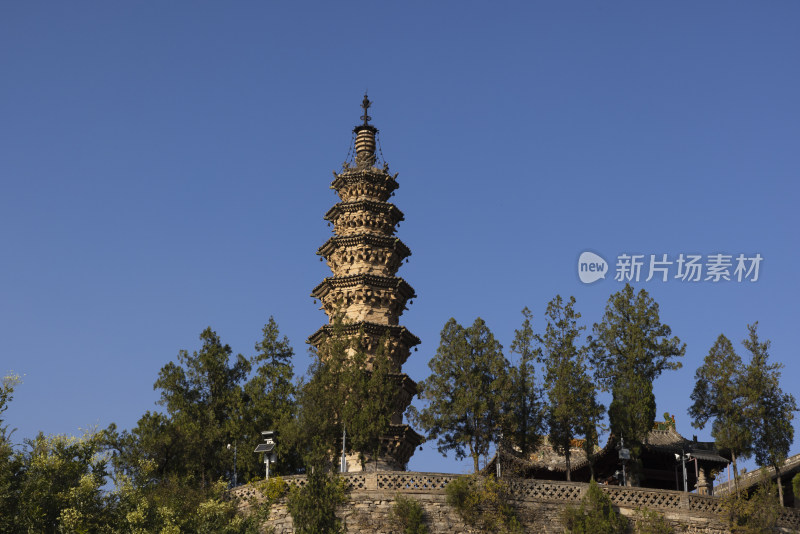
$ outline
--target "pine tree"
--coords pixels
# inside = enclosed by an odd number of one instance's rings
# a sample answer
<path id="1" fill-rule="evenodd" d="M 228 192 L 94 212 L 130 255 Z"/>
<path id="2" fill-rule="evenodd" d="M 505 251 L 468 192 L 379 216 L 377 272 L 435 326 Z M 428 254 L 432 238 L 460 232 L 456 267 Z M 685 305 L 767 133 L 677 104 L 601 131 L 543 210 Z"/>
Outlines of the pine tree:
<path id="1" fill-rule="evenodd" d="M 382 438 L 387 434 L 391 418 L 395 411 L 397 390 L 396 371 L 386 352 L 388 337 L 382 339 L 374 355 L 369 357 L 363 347 L 364 338 L 349 339 L 341 334 L 341 323 L 336 322 L 329 340 L 323 346 L 309 369 L 308 378 L 300 386 L 294 420 L 288 431 L 288 444 L 302 451 L 303 461 L 307 470 L 312 468 L 329 469 L 342 446 L 342 431 L 347 433 L 346 452 L 371 453 L 376 462 L 382 452 Z"/>
<path id="2" fill-rule="evenodd" d="M 516 446 L 524 458 L 537 448 L 541 440 L 544 420 L 543 387 L 537 384 L 535 362 L 540 359 L 540 351 L 535 347 L 536 337 L 533 331 L 530 311 L 527 307 L 522 310 L 524 320 L 521 328 L 515 331 L 515 337 L 510 347 L 510 352 L 519 355 L 519 362 L 509 370 L 509 393 L 506 401 L 503 436 L 503 441 L 508 440 Z"/>
<path id="3" fill-rule="evenodd" d="M 721 333 L 703 361 L 703 365 L 696 370 L 695 377 L 696 382 L 691 397 L 693 403 L 688 412 L 693 419 L 692 426 L 703 429 L 709 420 L 713 419 L 711 432 L 718 448 L 731 450 L 736 490 L 738 495 L 738 459 L 746 458 L 752 454 L 753 434 L 746 418 L 747 398 L 744 379 L 744 367 L 740 356 L 736 353 L 730 340 Z"/>
<path id="4" fill-rule="evenodd" d="M 586 363 L 587 355 L 586 347 L 577 345 L 581 331 L 586 328 L 577 324 L 580 314 L 574 310 L 575 298 L 571 296 L 567 303 L 558 295 L 548 303 L 546 313 L 547 323 L 544 335 L 540 337 L 542 359 L 545 366 L 545 382 L 549 400 L 547 408 L 547 423 L 550 441 L 556 451 L 565 457 L 567 481 L 571 480 L 571 442 L 583 433 L 590 442 L 596 442 L 596 423 L 600 417 L 603 407 L 597 403 L 594 384 L 588 376 Z"/>
<path id="5" fill-rule="evenodd" d="M 790 393 L 784 393 L 780 386 L 782 364 L 769 362 L 769 349 L 771 342 L 767 340 L 762 342 L 758 339 L 757 322 L 748 326 L 749 336 L 742 342 L 751 355 L 751 359 L 745 371 L 745 385 L 748 402 L 747 416 L 751 422 L 754 432 L 753 449 L 758 465 L 774 467 L 776 473 L 780 504 L 784 506 L 784 501 L 780 467 L 786 458 L 793 440 L 794 432 L 792 420 L 798 408 L 795 398 Z"/>
<path id="6" fill-rule="evenodd" d="M 502 347 L 481 318 L 477 318 L 470 328 L 464 328 L 451 318 L 442 329 L 440 344 L 434 357 L 429 363 L 432 375 L 420 383 L 420 397 L 428 403 L 421 411 L 412 410 L 411 414 L 428 434 L 430 439 L 437 439 L 437 449 L 444 455 L 450 450 L 454 450 L 457 459 L 472 457 L 475 473 L 479 470 L 479 457 L 488 454 L 491 443 L 496 443 L 501 426 L 501 416 L 507 390 L 508 376 L 508 362 L 502 353 Z"/>
<path id="7" fill-rule="evenodd" d="M 660 322 L 658 305 L 644 289 L 635 294 L 631 285 L 627 284 L 624 289 L 610 296 L 602 321 L 594 325 L 594 337 L 591 341 L 591 361 L 595 368 L 596 379 L 605 391 L 611 391 L 613 398 L 609 411 L 609 421 L 612 433 L 630 447 L 634 460 L 640 454 L 641 446 L 655 419 L 655 401 L 652 391 L 652 382 L 665 370 L 673 370 L 681 367 L 681 363 L 674 359 L 685 355 L 685 345 L 676 337 L 671 337 L 671 328 Z"/>
<path id="8" fill-rule="evenodd" d="M 294 412 L 295 392 L 293 365 L 294 350 L 286 336 L 280 337 L 278 325 L 271 316 L 262 329 L 263 338 L 255 344 L 256 355 L 250 358 L 250 364 L 254 371 L 253 375 L 243 387 L 244 400 L 241 418 L 241 429 L 236 440 L 243 445 L 243 454 L 239 456 L 239 469 L 245 481 L 264 470 L 261 458 L 250 453 L 261 439 L 261 432 L 267 430 L 277 431 L 279 444 L 283 429 L 289 424 Z M 275 449 L 278 457 L 277 472 L 290 474 L 300 466 L 297 451 L 282 444 Z"/>
<path id="9" fill-rule="evenodd" d="M 188 472 L 197 478 L 202 487 L 208 486 L 221 477 L 232 479 L 232 461 L 228 461 L 226 445 L 232 442 L 239 434 L 239 415 L 243 410 L 242 384 L 251 368 L 250 364 L 242 354 L 232 357 L 231 347 L 223 343 L 215 332 L 208 328 L 201 333 L 202 348 L 190 354 L 186 349 L 179 352 L 177 363 L 171 362 L 162 368 L 153 387 L 161 391 L 160 404 L 164 406 L 183 443 L 185 454 L 180 461 L 188 468 Z"/>
<path id="10" fill-rule="evenodd" d="M 263 471 L 259 459 L 252 451 L 261 439 L 261 430 L 281 430 L 293 413 L 294 393 L 292 363 L 293 351 L 286 336 L 281 338 L 275 320 L 271 317 L 262 330 L 263 337 L 255 346 L 257 354 L 249 359 L 240 354 L 234 355 L 230 346 L 223 344 L 219 336 L 208 327 L 201 334 L 202 348 L 192 352 L 181 350 L 176 360 L 163 366 L 153 387 L 162 393 L 159 402 L 164 408 L 163 412 L 146 412 L 133 430 L 117 436 L 115 462 L 119 469 L 133 477 L 135 483 L 164 482 L 171 477 L 181 480 L 193 480 L 202 488 L 208 489 L 219 479 L 234 480 L 234 453 L 237 453 L 237 479 L 243 481 L 256 477 Z M 292 472 L 298 466 L 287 446 L 278 448 L 284 472 Z M 142 461 L 153 462 L 144 469 Z"/>

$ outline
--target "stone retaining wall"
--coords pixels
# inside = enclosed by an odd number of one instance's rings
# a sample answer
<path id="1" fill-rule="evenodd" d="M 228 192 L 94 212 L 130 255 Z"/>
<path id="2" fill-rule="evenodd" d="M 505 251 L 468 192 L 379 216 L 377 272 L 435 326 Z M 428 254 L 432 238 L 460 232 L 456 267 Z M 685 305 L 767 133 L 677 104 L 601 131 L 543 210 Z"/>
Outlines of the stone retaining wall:
<path id="1" fill-rule="evenodd" d="M 447 474 L 400 472 L 380 472 L 375 473 L 348 473 L 342 475 L 349 490 L 349 502 L 340 508 L 338 515 L 343 519 L 348 533 L 359 534 L 375 533 L 390 534 L 400 532 L 392 522 L 391 510 L 397 493 L 417 499 L 425 510 L 431 534 L 477 533 L 466 525 L 454 509 L 446 504 L 445 486 L 459 475 Z M 611 486 L 601 486 L 623 515 L 633 518 L 637 509 L 643 507 L 660 512 L 681 533 L 704 534 L 729 534 L 725 524 L 721 519 L 722 499 L 675 491 Z M 505 478 L 526 531 L 549 534 L 562 533 L 561 513 L 566 505 L 577 505 L 588 487 L 586 483 L 545 481 Z M 284 499 L 272 505 L 270 524 L 278 534 L 294 532 Z M 800 532 L 800 513 L 787 508 L 780 520 L 781 532 Z M 259 500 L 260 496 L 253 486 L 243 486 L 231 492 L 245 504 L 251 497 Z M 305 476 L 284 477 L 288 485 L 303 486 L 306 482 Z"/>

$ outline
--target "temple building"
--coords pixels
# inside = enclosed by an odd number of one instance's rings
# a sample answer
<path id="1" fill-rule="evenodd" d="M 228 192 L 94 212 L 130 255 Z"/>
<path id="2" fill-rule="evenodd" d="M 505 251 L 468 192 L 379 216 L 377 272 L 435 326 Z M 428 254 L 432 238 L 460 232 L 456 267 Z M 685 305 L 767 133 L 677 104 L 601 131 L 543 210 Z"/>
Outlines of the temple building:
<path id="1" fill-rule="evenodd" d="M 367 355 L 367 363 L 375 354 L 382 339 L 388 345 L 384 347 L 392 363 L 397 390 L 397 395 L 389 433 L 382 440 L 387 456 L 367 462 L 376 469 L 403 470 L 422 438 L 401 419 L 417 390 L 416 383 L 400 370 L 419 339 L 398 323 L 408 303 L 416 296 L 413 288 L 396 274 L 402 263 L 411 253 L 408 247 L 395 236 L 397 224 L 403 220 L 403 214 L 394 204 L 387 202 L 398 187 L 397 174 L 390 174 L 388 164 L 378 160 L 376 153 L 376 138 L 379 130 L 371 124 L 368 113 L 371 103 L 365 94 L 362 104 L 362 123 L 353 129 L 355 158 L 345 162 L 340 172 L 335 172 L 331 185 L 340 199 L 323 217 L 333 225 L 333 236 L 318 249 L 317 254 L 324 258 L 333 275 L 325 279 L 310 293 L 328 316 L 328 322 L 308 339 L 321 355 L 324 345 L 334 333 L 333 323 L 338 319 L 343 323 L 334 334 L 352 339 L 362 335 L 362 346 Z M 347 471 L 357 471 L 362 469 L 356 453 L 347 458 Z"/>
<path id="2" fill-rule="evenodd" d="M 716 474 L 724 470 L 730 462 L 728 450 L 719 451 L 713 442 L 703 442 L 696 439 L 690 440 L 677 433 L 674 418 L 670 421 L 657 421 L 644 440 L 640 457 L 642 468 L 640 482 L 641 487 L 663 489 L 694 491 L 702 495 L 713 495 L 713 484 Z M 612 435 L 603 449 L 596 447 L 590 461 L 582 447 L 582 440 L 574 440 L 570 450 L 571 481 L 590 482 L 593 468 L 595 479 L 600 482 L 614 485 L 621 484 L 623 462 L 620 458 L 619 441 Z M 501 467 L 505 472 L 526 478 L 545 480 L 566 480 L 566 463 L 564 455 L 558 453 L 545 438 L 542 444 L 525 459 L 513 450 L 501 453 Z M 497 458 L 496 454 L 483 472 L 490 473 L 495 472 Z"/>

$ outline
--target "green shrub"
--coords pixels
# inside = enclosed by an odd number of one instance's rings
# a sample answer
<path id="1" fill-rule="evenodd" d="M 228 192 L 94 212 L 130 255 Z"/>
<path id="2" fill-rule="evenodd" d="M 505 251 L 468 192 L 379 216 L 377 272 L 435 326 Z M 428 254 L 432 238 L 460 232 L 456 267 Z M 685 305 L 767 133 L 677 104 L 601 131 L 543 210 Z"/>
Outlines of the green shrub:
<path id="1" fill-rule="evenodd" d="M 308 474 L 306 483 L 303 487 L 290 489 L 287 505 L 288 510 L 293 519 L 295 532 L 299 534 L 343 534 L 342 522 L 335 516 L 336 508 L 346 502 L 344 481 L 336 473 L 315 473 Z"/>
<path id="2" fill-rule="evenodd" d="M 401 495 L 397 495 L 392 510 L 392 515 L 402 529 L 402 534 L 428 534 L 428 529 L 425 523 L 425 513 L 420 503 L 416 500 L 412 498 L 408 498 Z"/>
<path id="3" fill-rule="evenodd" d="M 522 526 L 513 507 L 509 502 L 510 496 L 507 485 L 493 476 L 485 477 L 480 477 L 476 475 L 466 475 L 451 481 L 446 487 L 447 501 L 450 506 L 454 507 L 465 522 L 487 532 L 492 532 L 513 534 L 523 532 Z"/>
<path id="4" fill-rule="evenodd" d="M 635 530 L 636 534 L 674 534 L 674 529 L 661 513 L 644 507 L 637 509 L 635 519 Z"/>
<path id="5" fill-rule="evenodd" d="M 256 487 L 264 498 L 266 503 L 272 504 L 278 500 L 286 494 L 288 490 L 288 485 L 281 476 L 275 476 L 267 480 L 263 480 L 255 484 Z"/>
<path id="6" fill-rule="evenodd" d="M 269 519 L 272 505 L 281 498 L 288 493 L 288 484 L 279 476 L 275 476 L 267 480 L 261 480 L 251 483 L 261 495 L 264 501 L 259 502 L 258 498 L 253 497 L 248 500 L 250 511 L 250 518 L 259 525 L 263 525 Z M 271 528 L 266 530 L 271 533 Z"/>
<path id="7" fill-rule="evenodd" d="M 568 532 L 575 534 L 624 534 L 627 529 L 627 520 L 614 509 L 609 498 L 593 480 L 578 507 L 568 507 L 564 512 L 563 519 Z"/>
<path id="8" fill-rule="evenodd" d="M 734 494 L 725 499 L 724 507 L 731 533 L 736 534 L 759 534 L 771 532 L 777 526 L 777 522 L 782 510 L 777 492 L 777 486 L 765 477 L 752 494 L 747 496 L 745 492 L 738 496 Z"/>

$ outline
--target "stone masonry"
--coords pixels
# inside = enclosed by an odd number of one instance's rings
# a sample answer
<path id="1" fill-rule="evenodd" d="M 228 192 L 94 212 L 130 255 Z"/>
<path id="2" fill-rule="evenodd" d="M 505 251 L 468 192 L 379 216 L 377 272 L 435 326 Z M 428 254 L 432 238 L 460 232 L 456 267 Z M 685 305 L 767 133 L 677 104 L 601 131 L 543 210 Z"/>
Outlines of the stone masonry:
<path id="1" fill-rule="evenodd" d="M 400 530 L 393 520 L 391 510 L 398 494 L 416 499 L 423 507 L 430 534 L 476 533 L 480 532 L 465 524 L 457 512 L 446 503 L 445 486 L 459 475 L 446 474 L 399 472 L 379 472 L 375 473 L 351 473 L 344 475 L 349 491 L 347 503 L 341 507 L 337 514 L 343 521 L 347 533 L 354 534 L 399 534 Z M 729 534 L 722 512 L 722 499 L 677 491 L 615 486 L 603 486 L 615 507 L 624 515 L 634 521 L 639 508 L 660 512 L 679 534 Z M 588 487 L 587 483 L 543 481 L 507 478 L 513 498 L 513 502 L 526 533 L 563 534 L 562 514 L 566 506 L 577 505 Z M 287 512 L 285 498 L 272 505 L 269 522 L 264 526 L 274 529 L 274 534 L 287 534 L 293 532 L 292 518 Z M 778 533 L 800 533 L 800 511 L 787 508 L 779 520 Z M 240 499 L 242 510 L 246 512 L 250 497 L 258 500 L 259 496 L 252 486 L 242 486 L 232 493 Z M 305 483 L 304 475 L 284 478 L 289 485 L 300 486 Z"/>

